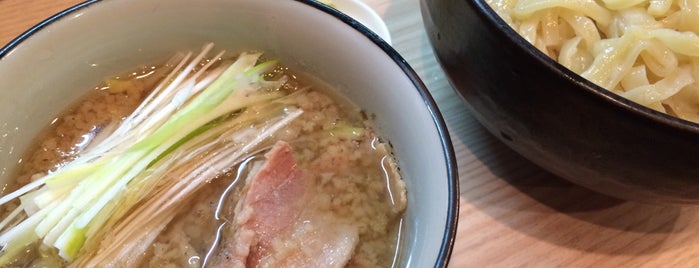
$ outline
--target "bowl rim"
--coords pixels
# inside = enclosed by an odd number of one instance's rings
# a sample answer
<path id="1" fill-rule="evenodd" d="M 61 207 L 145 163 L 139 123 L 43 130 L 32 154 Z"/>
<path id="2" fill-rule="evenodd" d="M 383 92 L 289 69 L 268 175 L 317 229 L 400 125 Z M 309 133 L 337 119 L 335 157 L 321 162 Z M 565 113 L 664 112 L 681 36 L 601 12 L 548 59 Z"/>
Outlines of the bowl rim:
<path id="1" fill-rule="evenodd" d="M 484 21 L 488 26 L 497 28 L 500 32 L 520 49 L 531 56 L 535 60 L 542 64 L 548 69 L 569 81 L 578 85 L 586 91 L 591 93 L 596 97 L 630 112 L 635 115 L 652 121 L 658 123 L 667 125 L 677 130 L 689 132 L 695 134 L 699 134 L 699 123 L 697 123 L 654 110 L 623 97 L 592 82 L 569 69 L 542 52 L 532 44 L 526 40 L 501 18 L 493 8 L 483 0 L 465 0 L 470 4 L 475 6 L 478 16 L 484 19 Z"/>
<path id="2" fill-rule="evenodd" d="M 439 137 L 446 166 L 448 193 L 448 199 L 447 216 L 440 248 L 434 267 L 447 267 L 451 256 L 456 236 L 458 222 L 459 200 L 458 196 L 459 190 L 459 181 L 456 157 L 446 123 L 436 103 L 428 89 L 414 70 L 407 62 L 392 46 L 371 30 L 349 16 L 335 9 L 314 0 L 293 0 L 319 10 L 332 16 L 358 31 L 370 40 L 392 59 L 410 80 L 418 92 L 431 116 Z M 8 43 L 0 48 L 0 64 L 4 57 L 10 54 L 12 50 L 46 26 L 63 18 L 74 12 L 81 10 L 93 4 L 109 0 L 88 0 L 77 4 L 55 14 L 33 26 L 13 39 Z"/>

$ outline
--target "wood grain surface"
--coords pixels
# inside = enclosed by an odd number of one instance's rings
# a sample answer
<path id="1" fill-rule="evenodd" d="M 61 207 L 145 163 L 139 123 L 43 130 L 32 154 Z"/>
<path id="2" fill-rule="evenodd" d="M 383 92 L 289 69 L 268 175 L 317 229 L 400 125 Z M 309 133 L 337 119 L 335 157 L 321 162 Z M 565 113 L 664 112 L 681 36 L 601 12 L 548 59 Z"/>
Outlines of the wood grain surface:
<path id="1" fill-rule="evenodd" d="M 450 267 L 699 267 L 699 224 L 695 224 L 699 216 L 697 207 L 670 207 L 641 204 L 616 200 L 568 183 L 540 169 L 507 148 L 477 123 L 461 100 L 454 93 L 434 57 L 422 24 L 418 0 L 364 0 L 384 17 L 392 36 L 394 46 L 419 74 L 434 96 L 447 122 L 458 160 L 460 183 L 460 211 L 458 232 Z M 79 2 L 75 0 L 0 0 L 0 45 L 4 45 L 30 27 L 54 14 Z"/>

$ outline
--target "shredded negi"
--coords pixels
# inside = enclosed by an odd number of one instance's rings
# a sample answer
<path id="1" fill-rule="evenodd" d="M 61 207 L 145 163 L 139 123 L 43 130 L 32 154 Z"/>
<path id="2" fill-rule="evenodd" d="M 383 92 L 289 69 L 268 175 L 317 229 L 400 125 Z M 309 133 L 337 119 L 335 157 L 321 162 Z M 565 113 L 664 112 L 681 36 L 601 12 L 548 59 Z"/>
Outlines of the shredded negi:
<path id="1" fill-rule="evenodd" d="M 74 260 L 84 245 L 99 245 L 98 240 L 107 229 L 122 235 L 114 241 L 141 241 L 146 243 L 128 243 L 129 246 L 102 250 L 115 252 L 98 256 L 85 263 L 97 264 L 110 261 L 99 257 L 117 258 L 141 252 L 139 247 L 154 239 L 153 232 L 137 232 L 139 228 L 162 229 L 177 212 L 180 202 L 201 187 L 202 181 L 210 178 L 243 160 L 247 155 L 259 149 L 264 140 L 302 114 L 301 109 L 288 109 L 294 101 L 294 95 L 281 94 L 279 90 L 286 80 L 285 76 L 273 78 L 265 75 L 278 66 L 275 60 L 258 63 L 261 53 L 242 53 L 233 61 L 220 60 L 222 51 L 201 67 L 200 65 L 214 46 L 209 43 L 192 59 L 192 53 L 180 56 L 180 62 L 133 113 L 104 138 L 86 148 L 76 158 L 50 173 L 0 198 L 0 206 L 19 197 L 21 204 L 0 223 L 0 246 L 0 266 L 8 264 L 27 247 L 36 243 L 58 250 L 59 256 L 68 262 Z M 175 170 L 179 176 L 167 176 Z M 142 212 L 128 214 L 132 209 Z M 223 142 L 231 139 L 236 142 Z"/>

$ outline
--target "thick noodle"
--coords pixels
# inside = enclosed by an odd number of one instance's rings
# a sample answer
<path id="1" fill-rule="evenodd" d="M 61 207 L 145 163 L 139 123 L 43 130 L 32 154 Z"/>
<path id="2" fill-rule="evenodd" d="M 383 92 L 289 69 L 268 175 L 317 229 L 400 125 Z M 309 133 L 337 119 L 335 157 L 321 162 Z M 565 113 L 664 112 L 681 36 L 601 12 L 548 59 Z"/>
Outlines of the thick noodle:
<path id="1" fill-rule="evenodd" d="M 699 123 L 699 0 L 490 0 L 485 1 L 514 29 L 537 48 L 564 66 L 606 89 L 653 109 Z"/>

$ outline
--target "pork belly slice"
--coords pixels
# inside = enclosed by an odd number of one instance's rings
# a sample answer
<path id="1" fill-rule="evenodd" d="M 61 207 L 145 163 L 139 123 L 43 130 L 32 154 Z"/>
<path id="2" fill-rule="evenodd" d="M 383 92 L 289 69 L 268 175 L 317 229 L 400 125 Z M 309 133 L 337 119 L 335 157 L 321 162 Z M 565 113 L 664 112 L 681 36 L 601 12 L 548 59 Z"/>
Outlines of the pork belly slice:
<path id="1" fill-rule="evenodd" d="M 350 259 L 358 242 L 358 230 L 354 226 L 338 223 L 330 213 L 315 211 L 308 204 L 312 190 L 310 179 L 297 165 L 293 157 L 291 146 L 285 142 L 277 142 L 265 156 L 266 161 L 255 175 L 247 180 L 246 193 L 237 204 L 233 227 L 235 231 L 232 239 L 227 239 L 213 263 L 213 267 L 343 267 Z"/>

